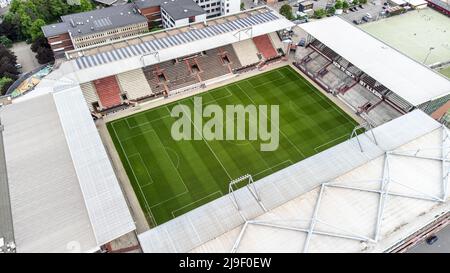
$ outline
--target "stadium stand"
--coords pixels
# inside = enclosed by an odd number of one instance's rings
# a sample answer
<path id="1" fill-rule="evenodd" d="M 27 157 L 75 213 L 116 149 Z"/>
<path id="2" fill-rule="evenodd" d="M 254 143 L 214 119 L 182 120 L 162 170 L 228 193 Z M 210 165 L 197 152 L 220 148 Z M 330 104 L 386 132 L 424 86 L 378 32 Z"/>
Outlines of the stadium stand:
<path id="1" fill-rule="evenodd" d="M 281 49 L 284 53 L 286 47 L 281 41 L 277 33 L 275 32 L 273 32 L 269 34 L 269 36 L 276 50 Z"/>
<path id="2" fill-rule="evenodd" d="M 92 82 L 88 82 L 80 85 L 84 97 L 86 101 L 91 112 L 93 112 L 97 110 L 98 109 L 94 109 L 94 104 L 98 103 L 99 99 L 95 89 L 95 87 Z"/>
<path id="3" fill-rule="evenodd" d="M 155 65 L 144 68 L 144 74 L 152 90 L 155 92 L 165 89 L 164 84 L 171 91 L 187 87 L 203 81 L 205 81 L 231 73 L 242 66 L 240 61 L 236 53 L 231 45 L 225 46 L 205 51 L 195 54 L 168 61 Z"/>
<path id="4" fill-rule="evenodd" d="M 265 59 L 269 59 L 274 57 L 277 56 L 277 53 L 273 46 L 271 41 L 268 35 L 262 35 L 260 36 L 254 37 L 253 40 L 258 50 L 263 56 Z"/>
<path id="5" fill-rule="evenodd" d="M 402 111 L 406 113 L 410 111 L 413 107 L 412 105 L 411 105 L 406 101 L 394 93 L 395 92 L 388 91 L 386 94 L 386 99 L 394 104 L 394 108 L 396 106 L 400 108 Z"/>
<path id="6" fill-rule="evenodd" d="M 115 76 L 111 76 L 96 80 L 93 82 L 96 90 L 97 90 L 97 94 L 100 100 L 102 110 L 111 108 L 119 105 L 122 103 L 120 86 L 117 81 Z"/>
<path id="7" fill-rule="evenodd" d="M 245 66 L 252 65 L 259 62 L 260 60 L 257 54 L 256 55 L 257 49 L 252 39 L 246 39 L 248 40 L 241 41 L 232 45 L 236 54 L 239 59 L 242 66 Z"/>
<path id="8" fill-rule="evenodd" d="M 123 92 L 127 94 L 127 97 L 131 100 L 136 100 L 147 97 L 153 94 L 153 93 L 142 70 L 141 69 L 137 69 L 131 71 L 119 74 L 117 76 L 119 83 L 122 88 Z"/>

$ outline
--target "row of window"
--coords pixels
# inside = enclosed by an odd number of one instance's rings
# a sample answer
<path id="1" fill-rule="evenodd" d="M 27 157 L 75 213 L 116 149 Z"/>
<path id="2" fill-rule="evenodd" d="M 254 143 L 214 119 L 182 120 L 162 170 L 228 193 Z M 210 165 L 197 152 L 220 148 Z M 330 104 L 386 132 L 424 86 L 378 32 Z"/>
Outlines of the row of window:
<path id="1" fill-rule="evenodd" d="M 145 23 L 138 25 L 134 26 L 130 26 L 105 32 L 100 33 L 96 33 L 91 35 L 80 37 L 75 39 L 76 42 L 79 42 L 88 41 L 92 39 L 100 38 L 109 36 L 123 32 L 136 30 L 137 29 L 148 28 L 147 23 Z"/>

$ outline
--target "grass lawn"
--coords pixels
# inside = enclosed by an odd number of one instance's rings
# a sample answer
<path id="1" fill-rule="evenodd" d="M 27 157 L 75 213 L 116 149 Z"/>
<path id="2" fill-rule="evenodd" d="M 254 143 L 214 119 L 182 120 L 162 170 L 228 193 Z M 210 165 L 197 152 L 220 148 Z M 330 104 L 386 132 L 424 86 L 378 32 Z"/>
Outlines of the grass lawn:
<path id="1" fill-rule="evenodd" d="M 279 105 L 280 113 L 280 142 L 278 150 L 270 152 L 260 152 L 260 141 L 219 141 L 193 140 L 174 141 L 171 136 L 171 127 L 176 119 L 170 116 L 170 111 L 175 105 L 184 104 L 193 108 L 193 97 L 185 99 L 108 123 L 107 126 L 142 208 L 151 226 L 161 224 L 228 193 L 228 182 L 245 174 L 251 174 L 257 180 L 346 140 L 357 123 L 340 109 L 289 66 L 285 66 L 253 77 L 218 88 L 202 94 L 203 104 L 219 104 L 224 110 L 226 105 L 251 105 Z"/>

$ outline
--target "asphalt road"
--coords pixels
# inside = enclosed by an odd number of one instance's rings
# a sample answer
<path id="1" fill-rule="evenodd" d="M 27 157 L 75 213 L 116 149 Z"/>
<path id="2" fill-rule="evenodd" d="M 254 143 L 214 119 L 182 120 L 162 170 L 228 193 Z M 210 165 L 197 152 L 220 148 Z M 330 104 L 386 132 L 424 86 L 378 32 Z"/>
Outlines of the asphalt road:
<path id="1" fill-rule="evenodd" d="M 425 241 L 416 246 L 408 251 L 408 253 L 450 253 L 450 225 L 448 225 L 448 226 L 438 232 L 439 233 L 434 234 L 438 236 L 438 240 L 432 245 L 428 245 Z"/>

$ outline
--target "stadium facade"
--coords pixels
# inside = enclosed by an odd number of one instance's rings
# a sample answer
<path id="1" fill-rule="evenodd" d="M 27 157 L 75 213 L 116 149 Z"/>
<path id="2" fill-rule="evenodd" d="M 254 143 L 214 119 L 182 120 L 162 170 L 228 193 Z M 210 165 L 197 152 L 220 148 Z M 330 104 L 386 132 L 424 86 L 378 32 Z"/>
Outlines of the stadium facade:
<path id="1" fill-rule="evenodd" d="M 332 64 L 341 56 L 350 64 L 372 79 L 368 82 L 353 79 L 352 86 L 379 82 L 371 90 L 381 86 L 389 92 L 380 96 L 385 100 L 388 93 L 397 95 L 400 116 L 347 141 L 233 192 L 138 235 L 143 252 L 300 252 L 349 252 L 388 251 L 402 242 L 415 232 L 449 211 L 448 192 L 450 141 L 448 129 L 417 108 L 422 105 L 450 95 L 450 82 L 337 17 L 301 25 L 307 33 L 308 48 Z M 190 25 L 117 40 L 107 45 L 95 45 L 66 52 L 66 59 L 33 90 L 0 110 L 6 166 L 8 177 L 0 181 L 9 188 L 15 244 L 18 252 L 40 252 L 97 251 L 102 245 L 136 229 L 127 202 L 93 120 L 159 98 L 177 98 L 177 94 L 187 94 L 250 71 L 257 71 L 287 58 L 291 46 L 276 33 L 294 27 L 292 23 L 267 6 Z M 219 62 L 221 69 L 208 75 L 210 62 Z"/>

